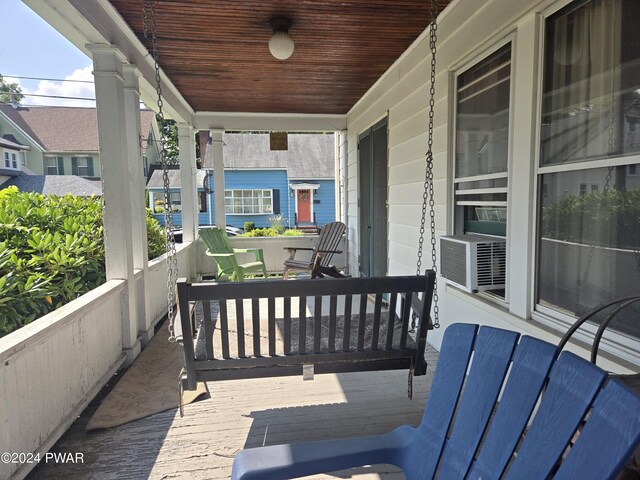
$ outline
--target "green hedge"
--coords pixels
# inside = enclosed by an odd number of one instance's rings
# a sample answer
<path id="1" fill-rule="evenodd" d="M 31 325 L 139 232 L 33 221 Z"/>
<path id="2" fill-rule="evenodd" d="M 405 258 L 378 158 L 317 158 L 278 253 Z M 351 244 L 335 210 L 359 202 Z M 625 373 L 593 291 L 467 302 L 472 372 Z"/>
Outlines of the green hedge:
<path id="1" fill-rule="evenodd" d="M 101 200 L 97 198 L 82 198 L 69 195 L 60 197 L 18 192 L 15 188 L 10 187 L 0 191 L 0 337 L 42 316 L 105 282 L 105 270 Z M 155 256 L 164 252 L 164 235 L 158 224 L 151 222 L 147 214 L 150 241 L 148 254 Z"/>

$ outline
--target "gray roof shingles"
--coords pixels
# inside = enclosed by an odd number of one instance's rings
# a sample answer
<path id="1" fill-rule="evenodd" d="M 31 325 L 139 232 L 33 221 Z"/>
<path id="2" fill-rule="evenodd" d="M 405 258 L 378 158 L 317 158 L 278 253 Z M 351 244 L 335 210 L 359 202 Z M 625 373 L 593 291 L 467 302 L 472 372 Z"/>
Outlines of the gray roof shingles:
<path id="1" fill-rule="evenodd" d="M 47 151 L 56 152 L 99 152 L 97 117 L 96 108 L 74 107 L 54 107 L 44 106 L 15 108 L 9 104 L 0 104 L 0 111 L 42 147 Z M 154 115 L 151 110 L 141 110 L 141 131 L 145 134 L 150 130 Z"/>
<path id="2" fill-rule="evenodd" d="M 163 171 L 160 169 L 156 169 L 152 174 L 147 184 L 147 188 L 156 189 L 160 189 L 164 188 L 163 175 Z M 170 169 L 168 172 L 170 188 L 181 188 L 181 182 L 180 171 L 176 169 Z M 197 174 L 196 183 L 196 188 L 203 188 L 203 182 L 206 175 L 206 172 L 202 170 L 198 170 Z"/>
<path id="3" fill-rule="evenodd" d="M 313 179 L 333 179 L 335 174 L 335 142 L 333 134 L 309 134 L 289 133 L 288 138 L 288 151 L 270 151 L 269 134 L 225 133 L 223 139 L 224 143 L 223 152 L 225 169 L 286 169 L 290 180 Z M 212 148 L 208 148 L 206 154 L 205 165 L 212 166 Z"/>
<path id="4" fill-rule="evenodd" d="M 26 192 L 33 192 L 40 193 L 44 195 L 55 195 L 62 196 L 69 194 L 77 196 L 86 197 L 93 195 L 98 196 L 102 196 L 101 183 L 98 181 L 90 180 L 80 177 L 72 175 L 20 175 L 10 179 L 0 186 L 1 189 L 14 185 L 21 191 Z"/>

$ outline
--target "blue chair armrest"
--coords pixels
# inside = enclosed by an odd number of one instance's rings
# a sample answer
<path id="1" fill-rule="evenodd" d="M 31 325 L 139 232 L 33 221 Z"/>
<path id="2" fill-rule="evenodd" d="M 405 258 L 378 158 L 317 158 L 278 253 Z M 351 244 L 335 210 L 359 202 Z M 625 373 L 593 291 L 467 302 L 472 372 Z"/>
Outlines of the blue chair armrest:
<path id="1" fill-rule="evenodd" d="M 401 467 L 402 455 L 415 436 L 416 428 L 403 426 L 383 435 L 375 436 L 329 440 L 270 446 L 243 450 L 237 454 L 233 464 L 232 480 L 274 480 L 295 478 L 325 472 L 334 471 L 374 464 L 392 464 Z"/>

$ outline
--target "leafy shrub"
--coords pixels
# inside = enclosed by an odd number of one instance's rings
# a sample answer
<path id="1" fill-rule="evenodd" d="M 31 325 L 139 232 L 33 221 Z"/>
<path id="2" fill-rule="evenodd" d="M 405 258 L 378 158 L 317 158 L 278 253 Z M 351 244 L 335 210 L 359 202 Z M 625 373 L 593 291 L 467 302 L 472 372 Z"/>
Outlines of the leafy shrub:
<path id="1" fill-rule="evenodd" d="M 82 198 L 69 195 L 64 197 L 48 196 L 32 193 L 21 193 L 11 187 L 0 191 L 0 337 L 42 316 L 105 282 L 105 269 L 102 214 L 102 204 L 99 198 Z M 150 239 L 149 256 L 158 254 L 158 248 L 164 249 L 164 236 L 157 222 L 153 223 L 147 218 Z"/>
<path id="2" fill-rule="evenodd" d="M 257 228 L 238 236 L 247 237 L 274 237 L 279 235 L 273 228 Z"/>
<path id="3" fill-rule="evenodd" d="M 59 197 L 11 191 L 0 196 L 0 335 L 6 334 L 64 304 L 103 283 L 105 278 L 102 214 L 101 200 L 95 198 L 85 199 L 71 196 Z"/>
<path id="4" fill-rule="evenodd" d="M 305 233 L 301 231 L 296 229 L 288 229 L 284 231 L 283 235 L 286 236 L 303 236 L 304 234 Z"/>
<path id="5" fill-rule="evenodd" d="M 148 259 L 151 260 L 166 253 L 166 236 L 164 228 L 160 226 L 159 222 L 156 219 L 150 209 L 146 209 L 146 222 L 148 246 Z"/>
<path id="6" fill-rule="evenodd" d="M 244 222 L 244 228 L 245 232 L 249 232 L 255 229 L 255 223 L 250 221 L 246 221 L 248 222 Z"/>

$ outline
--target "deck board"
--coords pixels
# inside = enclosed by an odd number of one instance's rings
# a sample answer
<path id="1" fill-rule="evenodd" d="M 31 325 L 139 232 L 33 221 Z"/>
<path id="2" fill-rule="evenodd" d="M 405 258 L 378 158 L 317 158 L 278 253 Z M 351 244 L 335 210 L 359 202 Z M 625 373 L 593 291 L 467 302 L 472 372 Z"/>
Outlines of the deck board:
<path id="1" fill-rule="evenodd" d="M 414 400 L 407 399 L 407 371 L 395 371 L 316 375 L 314 381 L 303 381 L 301 377 L 287 377 L 209 382 L 210 398 L 186 406 L 183 419 L 175 409 L 108 430 L 85 432 L 85 426 L 100 400 L 94 401 L 54 447 L 53 452 L 84 453 L 84 464 L 42 464 L 29 475 L 29 479 L 224 479 L 229 478 L 234 455 L 241 449 L 273 444 L 384 433 L 399 425 L 419 423 L 437 359 L 437 351 L 427 347 L 428 374 L 414 379 Z M 376 466 L 308 477 L 314 479 L 351 478 L 362 480 L 381 479 L 392 480 L 404 478 L 401 472 L 390 466 Z"/>

